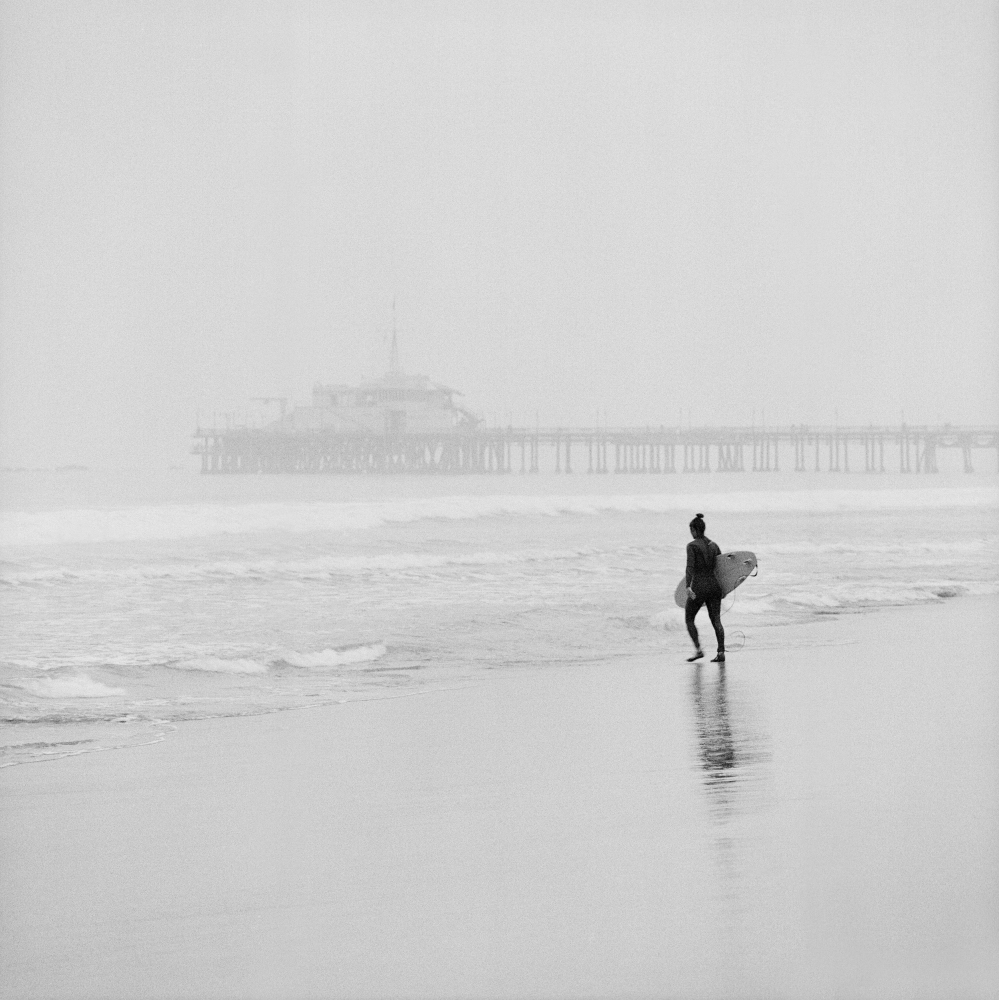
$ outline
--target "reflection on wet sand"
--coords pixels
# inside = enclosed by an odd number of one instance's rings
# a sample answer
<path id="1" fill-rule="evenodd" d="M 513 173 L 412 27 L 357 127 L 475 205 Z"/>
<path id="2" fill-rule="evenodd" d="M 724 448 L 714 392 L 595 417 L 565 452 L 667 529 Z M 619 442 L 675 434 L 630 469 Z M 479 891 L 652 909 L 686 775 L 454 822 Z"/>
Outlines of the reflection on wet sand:
<path id="1" fill-rule="evenodd" d="M 752 752 L 751 744 L 758 744 L 758 740 L 748 741 L 745 732 L 733 732 L 725 667 L 719 669 L 713 681 L 705 682 L 703 665 L 698 664 L 694 670 L 691 685 L 698 739 L 698 753 L 703 783 L 707 792 L 712 816 L 718 822 L 724 822 L 739 811 L 740 784 L 747 764 L 759 755 Z"/>
<path id="2" fill-rule="evenodd" d="M 736 920 L 746 901 L 739 898 L 749 870 L 754 867 L 747 856 L 746 833 L 738 829 L 737 820 L 762 809 L 763 767 L 769 759 L 767 740 L 754 726 L 742 700 L 731 696 L 724 665 L 715 673 L 698 663 L 692 674 L 691 688 L 697 736 L 697 763 L 707 798 L 710 819 L 715 829 L 713 844 L 720 882 L 718 895 L 736 904 L 736 913 L 729 915 Z"/>

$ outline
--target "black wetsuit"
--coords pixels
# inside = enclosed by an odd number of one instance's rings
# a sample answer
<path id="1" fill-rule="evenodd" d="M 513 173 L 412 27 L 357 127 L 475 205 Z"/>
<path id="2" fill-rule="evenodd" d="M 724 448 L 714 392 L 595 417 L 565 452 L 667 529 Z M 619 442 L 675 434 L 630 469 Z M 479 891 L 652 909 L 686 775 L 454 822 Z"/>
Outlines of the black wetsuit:
<path id="1" fill-rule="evenodd" d="M 715 561 L 720 554 L 718 545 L 703 535 L 692 540 L 687 546 L 686 584 L 695 594 L 694 598 L 688 597 L 685 608 L 685 619 L 688 632 L 696 647 L 700 648 L 698 632 L 695 623 L 695 616 L 702 606 L 707 605 L 709 617 L 716 635 L 719 652 L 724 653 L 724 631 L 721 621 L 721 608 L 722 590 L 714 574 Z"/>

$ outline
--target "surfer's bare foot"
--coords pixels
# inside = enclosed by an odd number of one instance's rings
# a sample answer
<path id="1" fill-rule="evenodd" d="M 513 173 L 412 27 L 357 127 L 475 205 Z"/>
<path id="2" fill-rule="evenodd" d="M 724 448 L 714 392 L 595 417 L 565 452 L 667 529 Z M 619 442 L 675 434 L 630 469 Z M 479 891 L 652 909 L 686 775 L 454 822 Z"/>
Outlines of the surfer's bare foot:
<path id="1" fill-rule="evenodd" d="M 709 662 L 718 663 L 724 663 L 726 659 L 724 652 L 720 652 Z"/>
<path id="2" fill-rule="evenodd" d="M 687 658 L 687 662 L 692 662 L 703 658 L 704 654 L 702 650 L 697 650 L 692 656 Z"/>

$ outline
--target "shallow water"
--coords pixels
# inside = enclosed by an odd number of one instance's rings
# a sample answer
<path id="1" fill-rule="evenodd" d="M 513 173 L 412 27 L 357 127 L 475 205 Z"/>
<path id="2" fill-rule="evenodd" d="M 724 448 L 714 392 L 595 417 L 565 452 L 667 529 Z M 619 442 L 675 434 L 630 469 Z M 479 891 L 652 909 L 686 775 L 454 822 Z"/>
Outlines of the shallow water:
<path id="1" fill-rule="evenodd" d="M 666 476 L 286 477 L 70 472 L 4 474 L 1 528 L 0 719 L 6 723 L 0 762 L 8 763 L 149 740 L 179 721 L 397 694 L 455 683 L 494 669 L 515 669 L 684 649 L 689 641 L 671 595 L 683 568 L 688 519 L 698 510 L 707 514 L 709 535 L 725 549 L 752 549 L 761 568 L 725 605 L 730 649 L 789 642 L 778 630 L 825 616 L 907 604 L 928 604 L 999 590 L 999 490 L 994 476 L 920 477 L 808 474 Z M 85 735 L 64 727 L 91 723 Z"/>

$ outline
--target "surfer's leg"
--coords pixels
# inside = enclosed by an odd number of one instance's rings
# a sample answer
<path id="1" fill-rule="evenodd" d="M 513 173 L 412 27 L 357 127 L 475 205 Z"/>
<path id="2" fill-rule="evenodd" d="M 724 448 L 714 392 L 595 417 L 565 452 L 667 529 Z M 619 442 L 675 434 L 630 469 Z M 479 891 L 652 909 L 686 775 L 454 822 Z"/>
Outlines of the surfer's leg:
<path id="1" fill-rule="evenodd" d="M 709 617 L 715 632 L 719 657 L 724 659 L 725 649 L 725 642 L 724 629 L 721 620 L 721 596 L 710 598 L 706 601 Z"/>
<path id="2" fill-rule="evenodd" d="M 705 602 L 700 598 L 693 598 L 688 597 L 685 607 L 685 622 L 688 633 L 694 644 L 696 649 L 700 650 L 699 634 L 695 622 L 695 616 Z"/>

